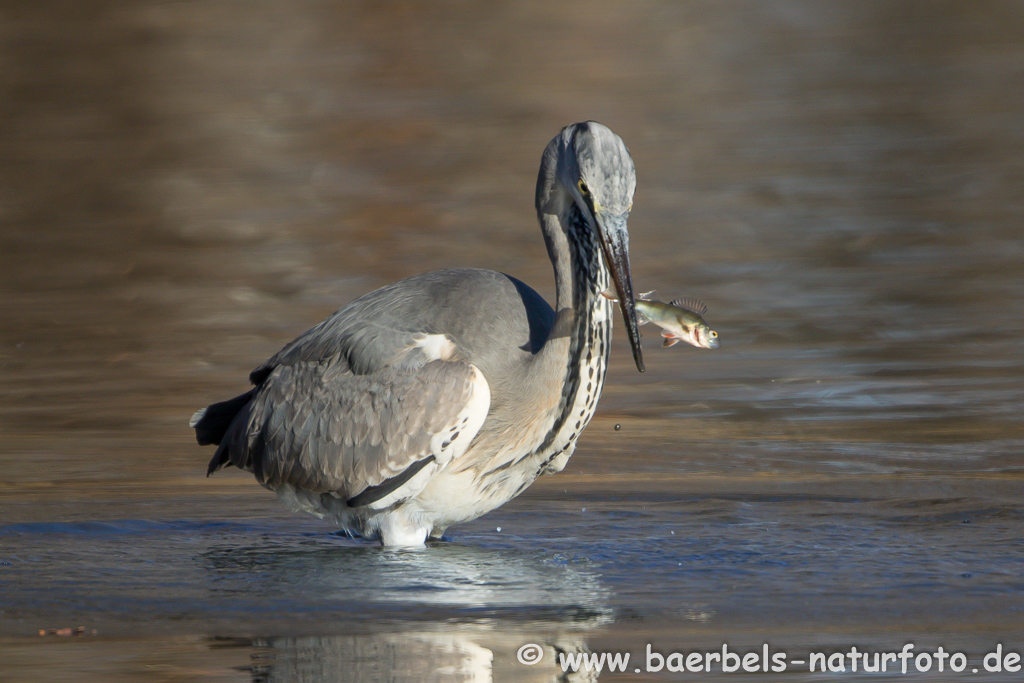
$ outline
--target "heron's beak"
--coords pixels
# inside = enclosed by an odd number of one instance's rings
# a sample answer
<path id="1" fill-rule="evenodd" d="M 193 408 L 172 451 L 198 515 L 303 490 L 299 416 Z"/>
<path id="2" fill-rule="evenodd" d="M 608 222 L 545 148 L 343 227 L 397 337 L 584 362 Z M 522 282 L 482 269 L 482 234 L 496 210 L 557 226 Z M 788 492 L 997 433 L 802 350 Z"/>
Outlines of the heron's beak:
<path id="1" fill-rule="evenodd" d="M 599 211 L 594 213 L 598 226 L 598 231 L 604 255 L 618 293 L 618 298 L 637 369 L 641 372 L 645 370 L 635 307 L 633 287 L 631 279 L 628 250 L 627 214 L 617 215 L 603 213 Z"/>

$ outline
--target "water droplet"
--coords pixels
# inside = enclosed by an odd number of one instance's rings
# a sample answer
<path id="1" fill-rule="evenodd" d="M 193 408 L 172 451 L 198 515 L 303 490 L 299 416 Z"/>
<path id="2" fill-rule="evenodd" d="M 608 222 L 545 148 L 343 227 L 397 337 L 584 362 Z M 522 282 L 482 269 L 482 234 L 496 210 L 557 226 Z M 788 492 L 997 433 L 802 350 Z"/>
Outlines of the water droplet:
<path id="1" fill-rule="evenodd" d="M 621 424 L 618 424 L 618 423 L 614 425 L 614 429 L 618 432 L 621 428 Z"/>
<path id="2" fill-rule="evenodd" d="M 496 531 L 500 533 L 502 531 L 502 527 L 501 526 L 497 526 L 496 529 Z"/>

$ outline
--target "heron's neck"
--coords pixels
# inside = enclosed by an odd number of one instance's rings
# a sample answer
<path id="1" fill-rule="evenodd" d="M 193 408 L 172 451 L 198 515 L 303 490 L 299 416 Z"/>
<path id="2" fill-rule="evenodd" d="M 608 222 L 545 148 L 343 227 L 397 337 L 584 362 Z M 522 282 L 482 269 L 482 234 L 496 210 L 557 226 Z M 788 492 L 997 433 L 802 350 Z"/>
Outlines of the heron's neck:
<path id="1" fill-rule="evenodd" d="M 576 325 L 589 324 L 588 313 L 596 304 L 604 303 L 597 298 L 610 287 L 610 279 L 597 238 L 574 203 L 568 202 L 560 214 L 542 214 L 541 221 L 550 257 L 553 262 L 556 286 L 555 311 L 560 312 L 566 309 L 574 313 Z"/>
<path id="2" fill-rule="evenodd" d="M 558 403 L 552 407 L 550 428 L 533 452 L 544 457 L 541 469 L 563 452 L 571 452 L 577 438 L 592 416 L 603 386 L 610 347 L 612 321 L 610 300 L 600 294 L 609 287 L 610 279 L 597 238 L 574 205 L 558 214 L 541 214 L 541 221 L 550 256 L 554 265 L 556 285 L 556 321 L 548 339 L 538 355 L 537 371 L 555 382 L 553 395 L 559 396 Z"/>

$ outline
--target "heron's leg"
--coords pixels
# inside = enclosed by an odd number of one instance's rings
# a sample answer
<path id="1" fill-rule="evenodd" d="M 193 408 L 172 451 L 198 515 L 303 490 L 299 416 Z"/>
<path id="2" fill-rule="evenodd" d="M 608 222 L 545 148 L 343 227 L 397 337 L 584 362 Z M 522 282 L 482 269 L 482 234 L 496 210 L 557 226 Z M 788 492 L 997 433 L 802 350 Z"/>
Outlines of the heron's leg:
<path id="1" fill-rule="evenodd" d="M 381 516 L 378 527 L 378 534 L 383 547 L 423 547 L 430 529 L 430 525 L 417 524 L 399 511 L 392 511 Z"/>

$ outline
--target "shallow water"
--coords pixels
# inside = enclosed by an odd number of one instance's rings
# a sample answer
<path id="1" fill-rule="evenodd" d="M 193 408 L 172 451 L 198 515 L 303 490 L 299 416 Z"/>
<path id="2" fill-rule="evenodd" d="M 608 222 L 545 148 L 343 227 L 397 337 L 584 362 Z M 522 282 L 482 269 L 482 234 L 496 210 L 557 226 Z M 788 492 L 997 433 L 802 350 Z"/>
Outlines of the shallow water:
<path id="1" fill-rule="evenodd" d="M 981 656 L 997 647 L 1024 652 L 1024 341 L 1024 201 L 1024 12 L 1017 3 L 537 3 L 340 5 L 311 1 L 296 3 L 21 5 L 0 10 L 0 680 L 556 680 L 558 653 L 630 652 L 628 673 L 602 673 L 602 681 L 682 676 L 642 671 L 647 643 L 662 652 L 722 649 L 842 653 L 854 645 L 872 652 L 962 650 L 986 680 L 1017 680 L 1012 672 L 985 673 Z M 285 511 L 246 474 L 225 472 L 203 479 L 209 449 L 198 449 L 186 424 L 193 409 L 242 390 L 249 370 L 339 305 L 393 279 L 436 268 L 474 264 L 515 274 L 551 298 L 552 276 L 531 206 L 538 154 L 561 125 L 589 117 L 607 123 L 626 140 L 637 164 L 638 190 L 629 229 L 636 290 L 703 298 L 724 344 L 717 352 L 661 347 L 656 332 L 646 332 L 647 373 L 638 374 L 620 337 L 599 411 L 565 472 L 539 481 L 522 497 L 421 552 L 381 551 Z M 542 646 L 542 662 L 526 667 L 515 655 L 528 642 Z M 49 630 L 80 627 L 83 635 L 49 635 Z"/>

